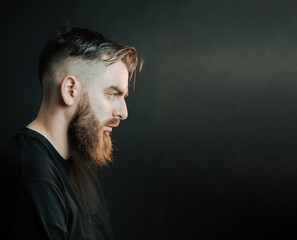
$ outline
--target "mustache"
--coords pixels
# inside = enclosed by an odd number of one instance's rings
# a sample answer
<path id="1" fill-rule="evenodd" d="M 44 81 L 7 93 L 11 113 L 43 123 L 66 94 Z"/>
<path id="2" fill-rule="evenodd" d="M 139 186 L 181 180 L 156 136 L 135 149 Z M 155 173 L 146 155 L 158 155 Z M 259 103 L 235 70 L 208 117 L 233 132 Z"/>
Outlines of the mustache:
<path id="1" fill-rule="evenodd" d="M 110 125 L 112 125 L 116 127 L 120 124 L 120 120 L 118 119 L 116 119 L 112 118 L 114 119 L 109 119 L 104 122 L 103 126 Z"/>

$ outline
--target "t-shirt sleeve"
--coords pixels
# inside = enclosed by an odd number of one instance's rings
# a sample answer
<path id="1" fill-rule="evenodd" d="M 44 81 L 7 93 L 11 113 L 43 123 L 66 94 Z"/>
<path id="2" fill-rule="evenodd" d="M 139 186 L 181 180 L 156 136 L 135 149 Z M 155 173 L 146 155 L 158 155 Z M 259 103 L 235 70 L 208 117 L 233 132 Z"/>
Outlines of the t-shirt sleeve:
<path id="1" fill-rule="evenodd" d="M 23 187 L 23 193 L 19 202 L 20 206 L 22 209 L 18 214 L 17 212 L 18 221 L 21 221 L 19 226 L 24 226 L 19 228 L 15 227 L 18 236 L 17 239 L 30 239 L 63 240 L 67 239 L 67 215 L 65 198 L 62 193 L 62 192 L 52 185 L 48 183 L 40 181 L 25 181 Z"/>

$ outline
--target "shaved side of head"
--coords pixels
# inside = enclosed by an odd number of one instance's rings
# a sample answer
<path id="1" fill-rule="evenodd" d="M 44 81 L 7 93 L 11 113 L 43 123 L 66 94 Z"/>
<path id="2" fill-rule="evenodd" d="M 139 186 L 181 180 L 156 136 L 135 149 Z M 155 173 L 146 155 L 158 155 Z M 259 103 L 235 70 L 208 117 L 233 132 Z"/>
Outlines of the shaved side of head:
<path id="1" fill-rule="evenodd" d="M 92 60 L 84 60 L 80 58 L 76 57 L 68 57 L 68 58 L 59 62 L 53 64 L 52 68 L 49 74 L 44 77 L 42 86 L 43 98 L 44 103 L 49 105 L 57 101 L 59 96 L 60 88 L 63 79 L 68 76 L 74 76 L 80 83 L 85 90 L 92 86 L 92 83 L 102 75 L 106 69 L 106 65 L 100 61 Z"/>

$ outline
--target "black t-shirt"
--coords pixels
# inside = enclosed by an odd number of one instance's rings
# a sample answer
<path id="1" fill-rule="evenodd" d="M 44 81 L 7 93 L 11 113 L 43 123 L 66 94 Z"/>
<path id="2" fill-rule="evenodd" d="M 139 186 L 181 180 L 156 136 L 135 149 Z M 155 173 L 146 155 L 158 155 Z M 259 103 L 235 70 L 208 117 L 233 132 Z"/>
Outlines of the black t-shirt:
<path id="1" fill-rule="evenodd" d="M 58 240 L 66 239 L 73 240 L 79 240 L 90 239 L 94 240 L 109 239 L 114 239 L 109 222 L 109 217 L 103 193 L 98 178 L 96 169 L 87 167 L 80 161 L 74 160 L 72 157 L 66 160 L 60 155 L 49 141 L 44 136 L 37 132 L 24 126 L 1 150 L 0 155 L 1 167 L 0 171 L 1 191 L 1 198 L 2 228 L 1 235 L 8 234 L 5 239 L 16 239 L 41 240 L 45 239 Z"/>

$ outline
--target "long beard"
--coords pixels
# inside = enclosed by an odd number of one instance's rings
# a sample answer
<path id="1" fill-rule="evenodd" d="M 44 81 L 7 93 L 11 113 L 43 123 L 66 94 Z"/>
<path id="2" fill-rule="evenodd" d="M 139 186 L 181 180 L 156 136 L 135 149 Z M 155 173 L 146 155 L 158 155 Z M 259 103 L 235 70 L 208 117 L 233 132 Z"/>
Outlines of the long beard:
<path id="1" fill-rule="evenodd" d="M 103 132 L 103 126 L 107 125 L 107 123 L 112 124 L 120 121 L 116 119 L 112 119 L 101 125 L 98 118 L 95 115 L 95 114 L 91 108 L 89 98 L 87 93 L 85 93 L 78 105 L 76 112 L 70 122 L 68 130 L 68 136 L 71 148 L 88 165 L 101 166 L 107 166 L 112 160 L 112 152 L 113 148 L 111 140 L 108 132 Z"/>

